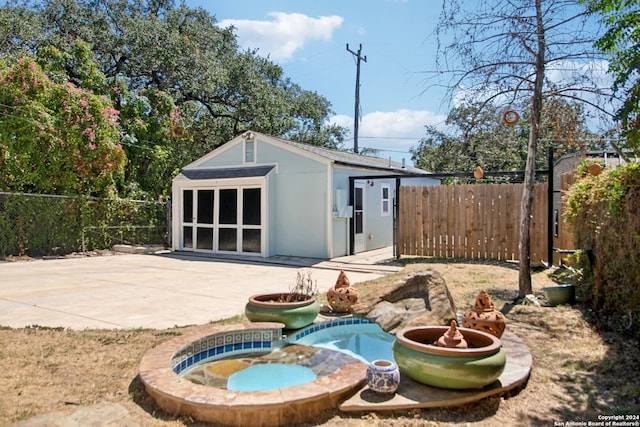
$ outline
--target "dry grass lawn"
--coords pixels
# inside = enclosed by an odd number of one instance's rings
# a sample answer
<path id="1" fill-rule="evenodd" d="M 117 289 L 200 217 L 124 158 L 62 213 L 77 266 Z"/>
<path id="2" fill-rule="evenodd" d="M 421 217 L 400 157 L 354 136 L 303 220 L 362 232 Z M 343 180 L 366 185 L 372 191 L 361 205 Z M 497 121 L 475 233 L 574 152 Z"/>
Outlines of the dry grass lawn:
<path id="1" fill-rule="evenodd" d="M 553 307 L 513 304 L 517 295 L 518 273 L 515 267 L 504 264 L 462 263 L 409 264 L 404 271 L 432 268 L 443 274 L 460 313 L 472 307 L 478 290 L 485 288 L 510 321 L 506 327 L 525 341 L 533 356 L 533 369 L 527 386 L 514 396 L 488 399 L 460 408 L 396 413 L 348 414 L 337 411 L 312 424 L 332 427 L 481 425 L 486 426 L 538 426 L 570 421 L 597 421 L 599 415 L 624 414 L 640 414 L 640 354 L 637 342 L 627 341 L 616 333 L 596 330 L 592 325 L 592 315 L 580 305 Z M 0 425 L 8 425 L 44 413 L 91 405 L 103 401 L 116 402 L 127 408 L 133 420 L 141 426 L 203 426 L 194 420 L 165 414 L 149 399 L 136 376 L 139 362 L 146 350 L 188 329 L 110 331 L 106 330 L 75 331 L 33 327 L 24 329 L 0 328 Z M 543 287 L 553 283 L 547 270 L 533 275 L 534 292 L 541 297 Z M 362 294 L 372 287 L 382 287 L 398 279 L 395 275 L 358 285 Z M 232 323 L 242 322 L 243 318 L 235 318 Z"/>

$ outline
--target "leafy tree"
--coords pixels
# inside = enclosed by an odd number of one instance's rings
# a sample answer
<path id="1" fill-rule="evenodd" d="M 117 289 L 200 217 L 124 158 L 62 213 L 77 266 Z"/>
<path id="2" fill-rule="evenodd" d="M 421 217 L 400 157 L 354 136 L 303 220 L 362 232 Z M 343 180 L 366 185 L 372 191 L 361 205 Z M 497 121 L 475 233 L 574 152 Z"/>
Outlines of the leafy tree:
<path id="1" fill-rule="evenodd" d="M 11 66 L 3 65 L 0 69 L 0 187 L 5 191 L 23 191 L 56 194 L 85 194 L 99 196 L 115 195 L 115 186 L 123 171 L 125 156 L 119 143 L 118 114 L 106 97 L 95 95 L 70 83 L 59 84 L 52 81 L 34 61 L 24 57 Z"/>
<path id="2" fill-rule="evenodd" d="M 491 170 L 496 171 L 518 169 L 522 169 L 523 149 L 526 153 L 526 143 L 523 139 L 522 131 L 515 127 L 506 127 L 501 125 L 498 118 L 500 114 L 495 106 L 466 105 L 452 109 L 447 118 L 446 123 L 451 130 L 450 134 L 439 131 L 434 127 L 427 127 L 427 138 L 422 140 L 417 148 L 412 151 L 412 158 L 417 166 L 427 170 L 443 172 L 473 171 L 478 165 L 487 171 Z"/>
<path id="3" fill-rule="evenodd" d="M 345 132 L 343 128 L 327 124 L 332 105 L 319 94 L 304 90 L 283 76 L 282 68 L 252 51 L 240 51 L 233 28 L 219 28 L 215 18 L 202 8 L 189 8 L 182 4 L 176 7 L 174 0 L 54 0 L 24 1 L 19 5 L 2 7 L 0 17 L 0 33 L 11 35 L 0 40 L 0 55 L 9 58 L 32 53 L 56 82 L 67 81 L 111 98 L 120 113 L 123 146 L 128 157 L 125 193 L 158 195 L 166 192 L 169 179 L 182 166 L 248 129 L 322 146 L 341 147 Z M 17 25 L 19 17 L 28 17 L 35 31 L 29 31 Z M 94 79 L 101 73 L 105 81 Z"/>
<path id="4" fill-rule="evenodd" d="M 91 45 L 100 68 L 110 81 L 116 78 L 126 78 L 129 90 L 156 89 L 169 94 L 193 123 L 196 144 L 202 144 L 201 155 L 241 132 L 251 129 L 279 136 L 290 136 L 308 142 L 330 146 L 341 143 L 340 138 L 332 139 L 337 135 L 344 135 L 344 129 L 328 126 L 326 120 L 331 111 L 328 101 L 316 93 L 304 90 L 283 77 L 282 69 L 267 59 L 261 57 L 254 51 L 241 51 L 232 28 L 220 28 L 215 18 L 202 8 L 189 8 L 183 4 L 175 8 L 173 0 L 140 1 L 128 0 L 46 0 L 30 5 L 27 10 L 38 10 L 42 36 L 26 41 L 33 51 L 44 45 L 53 45 L 62 51 L 69 50 L 70 40 L 83 39 Z M 70 63 L 67 71 L 71 76 L 76 72 Z M 24 48 L 9 44 L 9 51 Z"/>
<path id="5" fill-rule="evenodd" d="M 537 0 L 491 1 L 482 3 L 448 0 L 443 3 L 441 19 L 437 29 L 440 48 L 439 63 L 441 70 L 451 77 L 448 87 L 464 100 L 473 100 L 482 104 L 499 103 L 506 107 L 513 105 L 528 105 L 528 136 L 523 197 L 521 203 L 519 247 L 519 297 L 532 293 L 530 263 L 530 227 L 538 143 L 541 137 L 543 100 L 549 97 L 563 97 L 588 104 L 595 111 L 608 114 L 605 103 L 596 101 L 606 90 L 584 69 L 602 59 L 592 47 L 596 36 L 590 28 L 586 9 L 579 7 L 571 0 Z M 551 78 L 551 74 L 564 76 L 561 78 Z"/>
<path id="6" fill-rule="evenodd" d="M 181 112 L 167 93 L 154 89 L 141 89 L 136 92 L 131 91 L 123 80 L 118 78 L 111 87 L 106 77 L 99 69 L 89 45 L 81 39 L 75 39 L 66 46 L 67 51 L 61 51 L 50 44 L 38 51 L 38 61 L 52 79 L 60 83 L 70 83 L 107 96 L 119 113 L 121 142 L 127 159 L 124 177 L 118 184 L 119 195 L 133 198 L 141 198 L 165 196 L 169 192 L 171 177 L 175 175 L 180 166 L 192 161 L 193 147 L 191 135 L 184 130 L 181 121 Z"/>
<path id="7" fill-rule="evenodd" d="M 519 109 L 524 111 L 522 119 L 514 126 L 506 126 L 499 120 L 503 112 L 495 104 L 477 104 L 455 107 L 448 115 L 446 123 L 451 130 L 447 133 L 438 130 L 434 127 L 427 127 L 427 138 L 423 139 L 418 146 L 412 150 L 412 158 L 417 166 L 427 170 L 443 172 L 473 171 L 478 165 L 486 171 L 502 171 L 523 170 L 526 162 L 529 127 L 526 107 Z M 581 152 L 602 148 L 603 140 L 588 129 L 582 105 L 572 102 L 568 102 L 562 99 L 548 98 L 543 104 L 540 129 L 540 148 L 537 153 L 536 168 L 543 169 L 547 167 L 549 148 L 553 148 L 556 159 L 568 153 Z"/>
<path id="8" fill-rule="evenodd" d="M 581 0 L 588 5 L 591 12 L 602 15 L 602 21 L 608 29 L 603 36 L 597 40 L 596 46 L 613 57 L 609 65 L 609 72 L 615 77 L 614 84 L 614 90 L 622 93 L 623 102 L 620 108 L 616 111 L 616 119 L 621 121 L 623 133 L 627 140 L 627 148 L 634 149 L 637 154 L 640 149 L 640 6 L 636 0 Z"/>
<path id="9" fill-rule="evenodd" d="M 39 36 L 40 20 L 37 12 L 28 8 L 22 0 L 22 5 L 15 4 L 12 8 L 8 6 L 9 1 L 6 1 L 4 6 L 0 6 L 0 58 L 9 52 L 13 52 L 14 58 L 19 58 L 25 56 L 30 56 L 34 54 L 32 49 L 34 40 Z"/>

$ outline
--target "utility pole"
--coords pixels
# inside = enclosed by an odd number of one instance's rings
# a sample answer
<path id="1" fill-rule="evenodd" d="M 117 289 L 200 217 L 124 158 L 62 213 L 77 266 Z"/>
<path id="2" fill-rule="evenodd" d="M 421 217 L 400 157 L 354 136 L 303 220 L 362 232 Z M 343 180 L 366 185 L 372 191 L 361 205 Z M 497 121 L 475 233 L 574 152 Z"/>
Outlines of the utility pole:
<path id="1" fill-rule="evenodd" d="M 356 83 L 355 90 L 355 102 L 354 125 L 354 153 L 358 154 L 358 131 L 359 121 L 360 99 L 359 95 L 360 83 L 360 69 L 361 61 L 367 62 L 367 58 L 361 55 L 362 45 L 360 44 L 357 52 L 352 51 L 349 47 L 348 42 L 346 45 L 346 50 L 356 57 L 357 61 Z"/>

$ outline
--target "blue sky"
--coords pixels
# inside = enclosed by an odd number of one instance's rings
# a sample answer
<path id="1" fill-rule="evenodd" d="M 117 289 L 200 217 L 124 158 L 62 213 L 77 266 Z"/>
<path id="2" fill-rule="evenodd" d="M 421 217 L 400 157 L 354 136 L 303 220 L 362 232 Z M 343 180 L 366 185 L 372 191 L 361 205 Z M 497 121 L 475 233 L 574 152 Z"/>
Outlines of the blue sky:
<path id="1" fill-rule="evenodd" d="M 355 57 L 345 49 L 347 44 L 355 53 L 362 43 L 362 54 L 368 61 L 361 63 L 360 90 L 361 121 L 359 128 L 359 147 L 382 149 L 378 156 L 400 161 L 404 158 L 410 164 L 409 148 L 417 145 L 427 124 L 443 126 L 449 106 L 443 89 L 428 88 L 423 71 L 435 69 L 435 39 L 431 34 L 438 20 L 440 2 L 419 0 L 190 0 L 186 2 L 190 7 L 201 6 L 217 17 L 221 25 L 235 25 L 239 43 L 244 47 L 255 48 L 283 68 L 286 76 L 306 90 L 312 90 L 325 97 L 331 102 L 335 115 L 332 120 L 352 130 L 354 115 L 356 66 Z M 353 141 L 349 140 L 345 145 L 352 146 Z"/>
<path id="2" fill-rule="evenodd" d="M 437 39 L 433 33 L 438 22 L 442 5 L 440 0 L 186 0 L 187 5 L 194 7 L 201 6 L 215 16 L 221 26 L 233 25 L 241 47 L 255 49 L 282 67 L 286 76 L 306 90 L 315 91 L 329 100 L 335 113 L 330 120 L 352 130 L 354 119 L 356 59 L 346 48 L 347 43 L 355 53 L 362 44 L 362 55 L 368 59 L 361 64 L 359 147 L 378 149 L 380 157 L 411 163 L 410 149 L 417 146 L 425 134 L 425 126 L 432 125 L 446 132 L 445 120 L 448 112 L 459 99 L 452 100 L 444 87 L 435 84 L 440 77 L 432 73 L 436 68 Z M 611 87 L 611 77 L 606 75 L 607 61 L 584 62 L 568 59 L 547 67 L 547 78 L 551 83 L 560 84 L 565 81 L 580 81 L 581 76 L 591 73 L 600 87 Z M 602 123 L 590 118 L 589 127 L 596 130 Z M 352 132 L 345 146 L 353 147 Z M 470 0 L 467 5 L 477 8 L 477 0 Z M 449 77 L 443 76 L 444 85 L 450 83 Z M 597 25 L 591 23 L 594 34 L 598 31 Z M 459 98 L 465 90 L 453 95 Z M 561 27 L 566 30 L 571 34 L 571 27 Z M 569 9 L 558 12 L 572 14 Z"/>

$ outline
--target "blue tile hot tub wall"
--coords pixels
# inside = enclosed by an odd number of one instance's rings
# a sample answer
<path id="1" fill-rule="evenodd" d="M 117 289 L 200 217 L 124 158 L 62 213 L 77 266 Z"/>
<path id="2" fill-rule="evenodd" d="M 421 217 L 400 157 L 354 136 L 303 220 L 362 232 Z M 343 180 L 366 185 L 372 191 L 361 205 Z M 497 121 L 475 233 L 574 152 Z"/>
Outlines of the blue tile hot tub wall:
<path id="1" fill-rule="evenodd" d="M 319 331 L 342 326 L 351 325 L 370 324 L 374 322 L 364 318 L 344 318 L 316 324 L 307 327 L 296 332 L 289 337 L 288 342 L 290 343 L 294 343 L 298 340 L 304 337 Z"/>
<path id="2" fill-rule="evenodd" d="M 171 367 L 176 374 L 180 374 L 185 370 L 196 364 L 207 361 L 207 362 L 242 354 L 261 352 L 268 352 L 287 343 L 283 341 L 282 330 L 278 329 L 243 330 L 223 332 L 207 336 L 186 346 L 175 353 L 171 360 Z M 304 337 L 319 331 L 341 326 L 367 324 L 373 323 L 365 318 L 344 318 L 312 325 L 298 331 L 289 336 L 288 342 L 292 343 Z"/>
<path id="3" fill-rule="evenodd" d="M 277 346 L 281 346 L 282 336 L 282 331 L 279 329 L 251 330 L 246 330 L 222 332 L 205 337 L 186 346 L 175 353 L 171 360 L 171 367 L 177 375 L 193 365 L 205 361 L 211 361 L 228 357 L 234 355 L 261 352 L 268 352 Z"/>

